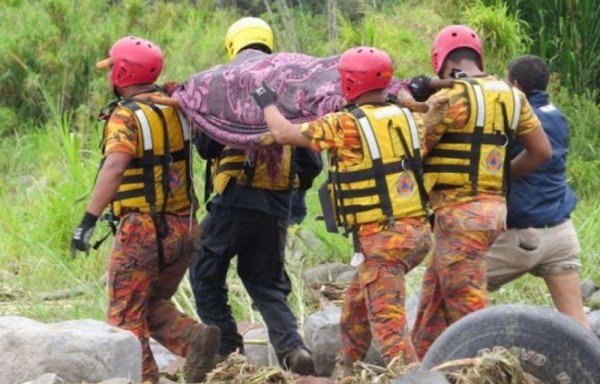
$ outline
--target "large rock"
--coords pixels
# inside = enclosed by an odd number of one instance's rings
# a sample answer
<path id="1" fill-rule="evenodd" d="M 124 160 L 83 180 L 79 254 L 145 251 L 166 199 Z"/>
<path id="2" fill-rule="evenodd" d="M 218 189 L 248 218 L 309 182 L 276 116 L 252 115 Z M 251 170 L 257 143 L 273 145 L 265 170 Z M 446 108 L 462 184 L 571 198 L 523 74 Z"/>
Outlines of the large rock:
<path id="1" fill-rule="evenodd" d="M 587 301 L 587 305 L 593 309 L 600 309 L 600 290 L 598 290 L 591 295 Z"/>
<path id="2" fill-rule="evenodd" d="M 54 373 L 64 381 L 72 383 L 82 382 L 95 383 L 114 378 L 125 378 L 135 382 L 141 382 L 141 345 L 132 333 L 118 329 L 100 321 L 88 319 L 48 324 L 41 323 L 24 317 L 9 316 L 0 318 L 0 383 L 14 384 L 34 380 L 47 373 Z"/>
<path id="3" fill-rule="evenodd" d="M 309 269 L 304 272 L 304 276 L 308 284 L 312 286 L 321 283 L 331 283 L 335 282 L 338 276 L 345 272 L 356 270 L 349 265 L 340 263 L 329 263 L 327 264 L 323 264 Z"/>
<path id="4" fill-rule="evenodd" d="M 599 310 L 591 312 L 587 316 L 588 320 L 590 323 L 593 332 L 599 337 L 600 337 L 600 310 Z"/>
<path id="5" fill-rule="evenodd" d="M 582 297 L 584 301 L 585 300 L 589 299 L 596 290 L 596 287 L 594 282 L 590 279 L 585 279 L 587 280 L 582 281 L 580 285 L 582 293 Z"/>
<path id="6" fill-rule="evenodd" d="M 263 327 L 251 328 L 243 333 L 244 341 L 245 356 L 250 363 L 259 366 L 278 366 L 278 360 L 273 347 L 269 341 L 268 333 L 267 329 Z"/>
<path id="7" fill-rule="evenodd" d="M 413 291 L 413 292 L 405 302 L 405 306 L 408 328 L 411 332 L 414 327 L 416 319 L 418 312 L 418 307 L 421 294 L 421 289 L 420 287 Z"/>
<path id="8" fill-rule="evenodd" d="M 320 376 L 331 376 L 335 366 L 336 358 L 340 349 L 340 329 L 341 309 L 334 305 L 328 305 L 322 311 L 314 313 L 307 318 L 304 325 L 304 337 L 307 347 L 311 350 L 315 363 L 316 372 Z M 383 362 L 375 346 L 372 344 L 364 360 L 367 363 L 383 366 Z"/>
<path id="9" fill-rule="evenodd" d="M 53 373 L 48 373 L 43 375 L 32 381 L 29 381 L 22 384 L 65 384 L 65 381 L 63 380 L 57 375 Z"/>

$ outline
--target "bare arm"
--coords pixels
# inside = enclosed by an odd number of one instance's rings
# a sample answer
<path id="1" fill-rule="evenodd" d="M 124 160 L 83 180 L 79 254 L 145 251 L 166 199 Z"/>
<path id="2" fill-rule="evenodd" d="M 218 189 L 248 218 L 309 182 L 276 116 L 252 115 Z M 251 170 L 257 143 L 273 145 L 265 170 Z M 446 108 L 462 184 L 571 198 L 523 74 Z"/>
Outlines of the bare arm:
<path id="1" fill-rule="evenodd" d="M 528 133 L 517 138 L 524 148 L 525 149 L 511 161 L 511 177 L 515 179 L 522 177 L 533 171 L 545 162 L 551 158 L 552 153 L 552 149 L 548 139 L 543 129 L 540 127 Z"/>
<path id="2" fill-rule="evenodd" d="M 269 129 L 277 143 L 290 145 L 300 147 L 309 147 L 310 140 L 301 132 L 299 126 L 293 124 L 283 116 L 275 105 L 270 105 L 264 108 L 265 119 Z"/>
<path id="3" fill-rule="evenodd" d="M 129 154 L 118 152 L 109 153 L 99 173 L 97 182 L 93 192 L 92 196 L 86 211 L 98 217 L 106 207 L 113 199 L 121 183 L 125 171 L 129 163 L 134 158 Z"/>

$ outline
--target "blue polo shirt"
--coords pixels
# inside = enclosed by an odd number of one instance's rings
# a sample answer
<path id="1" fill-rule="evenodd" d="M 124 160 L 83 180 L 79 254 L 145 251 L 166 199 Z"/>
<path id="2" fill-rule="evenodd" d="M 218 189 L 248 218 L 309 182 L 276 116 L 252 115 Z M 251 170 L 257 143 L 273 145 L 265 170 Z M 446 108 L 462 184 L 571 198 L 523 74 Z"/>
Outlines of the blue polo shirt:
<path id="1" fill-rule="evenodd" d="M 536 90 L 527 96 L 534 112 L 540 120 L 552 147 L 552 157 L 535 171 L 519 179 L 511 181 L 508 203 L 508 217 L 507 222 L 508 228 L 542 227 L 558 223 L 569 217 L 576 205 L 576 198 L 573 191 L 566 181 L 566 166 L 569 138 L 568 123 L 565 117 L 553 104 L 549 103 L 548 95 L 545 91 Z M 511 159 L 517 156 L 524 148 L 516 139 L 509 148 L 509 155 Z"/>

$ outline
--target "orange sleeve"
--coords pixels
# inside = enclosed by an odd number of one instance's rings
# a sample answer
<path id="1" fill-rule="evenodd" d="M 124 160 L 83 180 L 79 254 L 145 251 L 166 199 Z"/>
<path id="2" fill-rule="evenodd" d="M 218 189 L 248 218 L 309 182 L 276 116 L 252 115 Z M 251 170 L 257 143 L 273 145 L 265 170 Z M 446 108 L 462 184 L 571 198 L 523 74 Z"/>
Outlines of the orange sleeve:
<path id="1" fill-rule="evenodd" d="M 138 142 L 138 127 L 136 118 L 130 110 L 122 107 L 117 107 L 106 124 L 104 130 L 104 135 L 105 155 L 116 152 L 125 153 L 135 157 L 136 155 L 136 149 Z"/>

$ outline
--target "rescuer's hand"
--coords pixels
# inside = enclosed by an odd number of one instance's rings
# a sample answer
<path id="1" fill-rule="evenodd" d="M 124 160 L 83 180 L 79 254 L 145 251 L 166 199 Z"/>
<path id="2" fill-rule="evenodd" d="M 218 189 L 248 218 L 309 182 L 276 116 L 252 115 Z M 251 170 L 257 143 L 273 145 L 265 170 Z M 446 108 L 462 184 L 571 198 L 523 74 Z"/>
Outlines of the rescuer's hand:
<path id="1" fill-rule="evenodd" d="M 73 259 L 76 255 L 77 251 L 81 251 L 86 253 L 88 256 L 90 247 L 90 240 L 93 234 L 94 230 L 98 217 L 88 212 L 86 212 L 79 226 L 76 228 L 72 237 L 70 249 L 70 254 Z"/>
<path id="2" fill-rule="evenodd" d="M 265 81 L 263 81 L 261 86 L 251 93 L 251 95 L 255 100 L 258 105 L 263 109 L 268 106 L 276 103 L 277 99 L 277 94 L 269 87 Z"/>
<path id="3" fill-rule="evenodd" d="M 409 87 L 413 96 L 416 101 L 423 102 L 436 92 L 436 90 L 431 88 L 430 85 L 432 79 L 425 75 L 421 75 L 411 79 Z"/>

